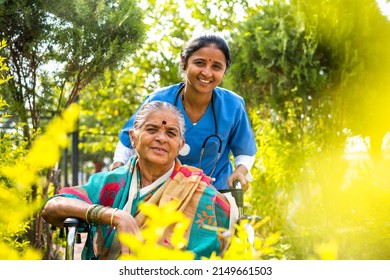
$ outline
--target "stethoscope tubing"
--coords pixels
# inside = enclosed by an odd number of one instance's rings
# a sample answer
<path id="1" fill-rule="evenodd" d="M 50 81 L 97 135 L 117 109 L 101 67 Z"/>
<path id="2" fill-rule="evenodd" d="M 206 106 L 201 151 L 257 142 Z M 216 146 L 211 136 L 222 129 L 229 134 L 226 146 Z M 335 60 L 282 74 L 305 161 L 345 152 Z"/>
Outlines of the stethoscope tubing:
<path id="1" fill-rule="evenodd" d="M 212 109 L 213 117 L 214 121 L 215 133 L 208 136 L 207 136 L 203 142 L 202 147 L 200 154 L 199 161 L 199 168 L 201 168 L 201 163 L 203 156 L 204 151 L 208 140 L 213 137 L 218 139 L 219 144 L 218 153 L 212 169 L 209 175 L 211 177 L 215 170 L 216 166 L 217 163 L 220 157 L 222 149 L 222 140 L 218 133 L 218 127 L 215 110 L 214 103 L 214 94 L 213 92 L 211 103 L 212 101 Z M 175 106 L 177 107 L 177 101 L 180 94 L 185 85 L 185 83 L 183 83 L 179 88 L 176 94 L 174 105 Z"/>

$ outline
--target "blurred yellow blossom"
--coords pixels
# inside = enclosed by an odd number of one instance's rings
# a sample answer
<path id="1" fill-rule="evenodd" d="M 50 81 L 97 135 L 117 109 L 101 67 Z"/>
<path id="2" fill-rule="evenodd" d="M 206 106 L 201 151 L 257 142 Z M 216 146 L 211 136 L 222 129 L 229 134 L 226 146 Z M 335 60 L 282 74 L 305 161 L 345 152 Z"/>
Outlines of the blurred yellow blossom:
<path id="1" fill-rule="evenodd" d="M 183 247 L 187 245 L 184 238 L 184 234 L 189 225 L 189 219 L 181 212 L 177 211 L 177 201 L 173 200 L 160 207 L 154 204 L 144 203 L 140 205 L 140 209 L 148 218 L 146 225 L 141 230 L 141 234 L 144 239 L 143 241 L 133 235 L 129 234 L 119 234 L 119 239 L 128 246 L 132 253 L 132 254 L 121 255 L 121 259 L 131 259 L 154 260 L 158 259 L 163 260 L 181 259 L 182 260 L 193 260 L 195 256 L 191 251 L 182 250 Z M 171 248 L 158 244 L 164 231 L 170 227 L 174 227 L 172 237 L 172 248 Z"/>
<path id="2" fill-rule="evenodd" d="M 330 241 L 325 243 L 322 243 L 316 246 L 316 251 L 319 256 L 321 260 L 336 260 L 337 258 L 338 252 L 338 248 L 339 246 L 337 241 L 333 240 Z"/>
<path id="3" fill-rule="evenodd" d="M 26 157 L 25 162 L 21 162 L 13 166 L 4 166 L 0 167 L 0 172 L 13 181 L 19 187 L 29 187 L 35 183 L 37 172 L 43 168 L 46 168 L 54 166 L 60 157 L 60 149 L 66 147 L 68 144 L 68 133 L 72 132 L 80 110 L 79 106 L 73 103 L 68 109 L 64 111 L 63 115 L 52 120 L 52 121 L 47 127 L 46 132 L 42 135 L 37 137 L 33 143 L 30 151 Z"/>
<path id="4" fill-rule="evenodd" d="M 0 174 L 6 179 L 0 182 L 0 203 L 1 207 L 0 212 L 0 259 L 10 259 L 14 260 L 23 259 L 29 260 L 36 259 L 41 259 L 41 253 L 34 249 L 29 247 L 28 241 L 20 243 L 16 241 L 16 237 L 26 233 L 29 219 L 41 208 L 41 201 L 30 201 L 26 199 L 32 190 L 32 186 L 39 186 L 39 171 L 45 168 L 52 167 L 57 163 L 60 156 L 60 149 L 66 147 L 67 143 L 67 134 L 73 131 L 75 123 L 79 114 L 79 105 L 71 105 L 64 113 L 61 117 L 57 117 L 48 125 L 45 133 L 41 136 L 37 136 L 24 160 L 20 160 L 15 163 L 11 161 L 0 166 Z M 4 100 L 0 99 L 0 106 L 6 106 L 7 104 Z M 24 155 L 24 150 L 21 149 L 20 154 Z M 19 146 L 14 151 L 18 152 Z M 10 188 L 7 184 L 14 186 Z"/>

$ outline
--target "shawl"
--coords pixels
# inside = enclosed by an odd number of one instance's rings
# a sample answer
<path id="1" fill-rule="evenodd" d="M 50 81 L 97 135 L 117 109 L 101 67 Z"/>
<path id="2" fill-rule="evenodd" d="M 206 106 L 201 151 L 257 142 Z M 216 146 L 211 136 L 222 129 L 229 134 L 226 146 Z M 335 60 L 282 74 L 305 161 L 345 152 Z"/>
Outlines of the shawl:
<path id="1" fill-rule="evenodd" d="M 137 155 L 131 158 L 127 164 L 112 171 L 95 173 L 89 178 L 88 183 L 82 186 L 62 188 L 57 195 L 75 198 L 91 203 L 121 209 L 130 204 L 131 206 L 129 211 L 136 220 L 139 227 L 144 226 L 147 218 L 143 213 L 138 210 L 138 206 L 145 201 L 161 206 L 175 198 L 178 202 L 177 210 L 182 212 L 192 221 L 184 236 L 187 241 L 187 245 L 185 249 L 194 252 L 196 260 L 202 257 L 210 257 L 212 253 L 221 254 L 227 247 L 227 242 L 223 237 L 221 231 L 216 229 L 225 228 L 227 231 L 232 224 L 230 216 L 231 206 L 224 196 L 216 190 L 211 183 L 211 178 L 205 175 L 200 169 L 181 164 L 179 160 L 175 161 L 173 171 L 169 178 L 164 182 L 140 196 L 138 190 L 133 189 L 137 187 L 130 183 L 137 172 L 132 172 L 136 169 Z M 117 230 L 108 226 L 97 226 L 91 225 L 88 230 L 88 234 L 82 254 L 82 259 L 100 259 L 115 258 L 110 253 Z M 164 246 L 169 247 L 171 231 L 167 230 L 162 237 Z"/>

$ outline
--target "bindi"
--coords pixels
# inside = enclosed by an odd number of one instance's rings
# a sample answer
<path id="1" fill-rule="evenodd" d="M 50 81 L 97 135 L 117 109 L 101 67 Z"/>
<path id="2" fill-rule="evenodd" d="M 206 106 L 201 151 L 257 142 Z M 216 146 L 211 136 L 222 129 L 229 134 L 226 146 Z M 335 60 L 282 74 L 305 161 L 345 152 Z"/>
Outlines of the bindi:
<path id="1" fill-rule="evenodd" d="M 166 125 L 167 123 L 164 119 L 162 122 L 163 125 Z"/>

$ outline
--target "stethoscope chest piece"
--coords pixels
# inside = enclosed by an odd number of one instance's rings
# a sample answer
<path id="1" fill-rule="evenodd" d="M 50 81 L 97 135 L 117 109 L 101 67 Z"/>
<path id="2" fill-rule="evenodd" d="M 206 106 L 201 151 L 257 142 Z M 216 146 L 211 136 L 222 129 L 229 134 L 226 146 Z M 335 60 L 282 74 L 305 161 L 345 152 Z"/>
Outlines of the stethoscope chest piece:
<path id="1" fill-rule="evenodd" d="M 186 142 L 185 144 L 179 152 L 179 155 L 182 156 L 187 156 L 190 152 L 190 147 Z"/>

